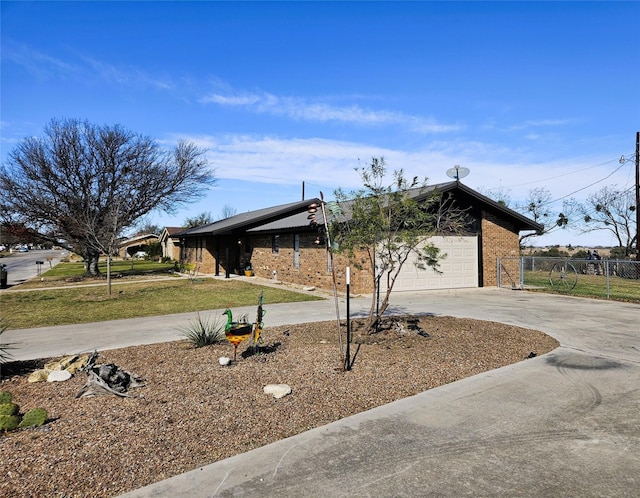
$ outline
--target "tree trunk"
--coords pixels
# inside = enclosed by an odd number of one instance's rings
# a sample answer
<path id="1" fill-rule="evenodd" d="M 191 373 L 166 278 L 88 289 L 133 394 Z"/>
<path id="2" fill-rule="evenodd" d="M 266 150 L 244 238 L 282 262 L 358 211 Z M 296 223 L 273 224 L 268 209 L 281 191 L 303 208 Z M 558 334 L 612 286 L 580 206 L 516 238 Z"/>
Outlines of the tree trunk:
<path id="1" fill-rule="evenodd" d="M 108 295 L 110 296 L 112 295 L 111 268 L 111 256 L 110 251 L 107 257 L 107 276 L 106 274 L 107 279 Z"/>
<path id="2" fill-rule="evenodd" d="M 99 256 L 100 256 L 99 252 L 88 250 L 85 255 L 85 276 L 95 277 L 100 276 L 100 273 L 98 265 L 99 261 Z"/>

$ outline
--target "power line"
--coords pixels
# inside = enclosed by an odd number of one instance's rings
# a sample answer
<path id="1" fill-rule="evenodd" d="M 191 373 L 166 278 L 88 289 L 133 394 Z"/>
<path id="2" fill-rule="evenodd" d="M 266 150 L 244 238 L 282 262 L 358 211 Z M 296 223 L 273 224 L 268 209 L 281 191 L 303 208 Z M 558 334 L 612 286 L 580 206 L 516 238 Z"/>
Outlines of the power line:
<path id="1" fill-rule="evenodd" d="M 583 172 L 591 169 L 596 168 L 607 165 L 607 164 L 620 161 L 616 159 L 614 160 L 610 160 L 596 165 L 590 166 L 573 171 L 565 173 L 555 176 L 544 179 L 508 186 L 505 188 L 513 188 L 523 186 L 530 185 L 543 182 L 548 182 L 548 181 Z"/>
<path id="2" fill-rule="evenodd" d="M 568 194 L 546 203 L 541 205 L 542 206 L 549 205 L 564 199 L 598 184 L 614 175 L 618 171 L 626 165 L 627 161 L 625 161 L 610 173 L 604 177 L 592 183 L 574 191 Z M 602 164 L 607 164 L 606 162 Z"/>

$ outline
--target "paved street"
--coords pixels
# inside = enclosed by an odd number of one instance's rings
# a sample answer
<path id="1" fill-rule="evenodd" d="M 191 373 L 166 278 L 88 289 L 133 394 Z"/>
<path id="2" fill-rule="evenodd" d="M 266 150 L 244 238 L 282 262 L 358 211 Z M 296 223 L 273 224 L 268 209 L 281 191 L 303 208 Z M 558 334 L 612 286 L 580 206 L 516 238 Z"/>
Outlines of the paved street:
<path id="1" fill-rule="evenodd" d="M 43 273 L 60 262 L 62 256 L 65 251 L 57 250 L 32 250 L 27 252 L 19 252 L 15 251 L 10 255 L 0 259 L 0 264 L 4 264 L 8 273 L 8 288 L 19 284 L 36 277 L 40 271 Z M 43 264 L 36 264 L 39 260 Z"/>

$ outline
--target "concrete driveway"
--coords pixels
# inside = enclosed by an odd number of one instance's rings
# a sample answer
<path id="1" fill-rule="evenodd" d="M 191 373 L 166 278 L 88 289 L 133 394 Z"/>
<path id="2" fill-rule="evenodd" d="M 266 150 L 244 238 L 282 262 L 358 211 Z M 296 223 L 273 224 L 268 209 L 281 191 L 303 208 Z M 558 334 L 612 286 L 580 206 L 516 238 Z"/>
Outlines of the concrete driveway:
<path id="1" fill-rule="evenodd" d="M 497 321 L 543 330 L 559 340 L 562 346 L 551 353 L 441 387 L 342 420 L 128 493 L 127 497 L 224 496 L 344 497 L 491 496 L 639 496 L 640 478 L 640 305 L 494 289 L 476 289 L 464 291 L 405 293 L 394 296 L 392 313 L 428 313 Z M 26 357 L 44 347 L 70 352 L 178 338 L 174 325 L 185 322 L 189 315 L 176 315 L 159 319 L 122 320 L 94 326 L 54 327 L 9 332 L 25 341 L 21 350 Z M 267 326 L 334 318 L 333 300 L 319 302 L 268 306 Z M 369 304 L 365 298 L 350 301 L 354 314 L 362 314 Z M 100 340 L 102 345 L 85 347 Z"/>

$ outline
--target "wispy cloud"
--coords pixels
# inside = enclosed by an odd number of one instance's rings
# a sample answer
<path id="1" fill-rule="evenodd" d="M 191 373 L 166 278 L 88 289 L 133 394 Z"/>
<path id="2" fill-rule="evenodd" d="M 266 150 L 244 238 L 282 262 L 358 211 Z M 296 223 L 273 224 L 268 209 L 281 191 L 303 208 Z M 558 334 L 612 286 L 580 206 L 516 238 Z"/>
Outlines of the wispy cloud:
<path id="1" fill-rule="evenodd" d="M 457 163 L 468 167 L 473 159 L 473 165 L 483 165 L 475 174 L 482 175 L 492 154 L 490 147 L 479 144 L 462 149 L 446 142 L 432 143 L 419 150 L 411 151 L 382 147 L 368 143 L 315 138 L 301 139 L 287 139 L 270 136 L 238 135 L 215 136 L 203 135 L 174 135 L 169 142 L 186 139 L 208 150 L 209 157 L 219 179 L 242 180 L 266 184 L 295 185 L 305 181 L 325 185 L 333 183 L 335 188 L 357 189 L 361 187 L 361 179 L 355 169 L 367 165 L 373 157 L 384 157 L 388 166 L 389 181 L 394 170 L 402 169 L 409 175 L 416 175 L 428 178 L 431 183 L 450 181 L 445 171 Z"/>
<path id="2" fill-rule="evenodd" d="M 536 139 L 542 136 L 550 130 L 556 130 L 563 127 L 576 124 L 579 120 L 572 118 L 548 118 L 546 119 L 528 120 L 520 122 L 512 123 L 501 122 L 500 124 L 495 120 L 488 121 L 482 126 L 485 130 L 511 133 L 516 132 L 529 132 L 528 138 Z"/>
<path id="3" fill-rule="evenodd" d="M 35 50 L 27 45 L 11 41 L 6 39 L 3 43 L 2 57 L 23 67 L 30 73 L 37 78 L 42 80 L 57 77 L 66 76 L 80 72 L 81 68 L 77 65 Z"/>
<path id="4" fill-rule="evenodd" d="M 100 60 L 80 54 L 71 56 L 67 61 L 34 49 L 28 45 L 17 43 L 9 40 L 4 43 L 2 55 L 3 58 L 21 66 L 38 79 L 44 80 L 49 79 L 66 79 L 73 76 L 117 86 L 133 85 L 146 88 L 152 87 L 161 90 L 171 90 L 175 86 L 171 79 L 158 77 L 148 74 L 136 67 L 128 67 L 122 68 Z"/>
<path id="5" fill-rule="evenodd" d="M 445 172 L 456 164 L 469 168 L 471 172 L 464 182 L 473 188 L 486 189 L 504 188 L 509 191 L 514 202 L 525 198 L 532 187 L 545 187 L 557 198 L 566 195 L 568 186 L 582 186 L 586 180 L 583 171 L 589 159 L 582 157 L 565 158 L 547 162 L 531 160 L 505 147 L 478 142 L 471 142 L 461 147 L 458 143 L 442 141 L 431 142 L 420 149 L 411 151 L 380 147 L 373 144 L 316 138 L 304 139 L 286 139 L 268 136 L 240 135 L 215 136 L 203 135 L 197 136 L 175 135 L 169 142 L 186 139 L 208 149 L 209 158 L 216 169 L 216 176 L 222 180 L 239 180 L 272 185 L 297 185 L 304 181 L 336 188 L 357 189 L 361 187 L 361 179 L 355 168 L 367 165 L 373 157 L 385 157 L 390 177 L 394 170 L 403 169 L 407 175 L 427 177 L 431 184 L 450 181 Z M 589 179 L 607 174 L 607 166 L 600 165 L 591 169 Z M 558 182 L 550 180 L 550 171 L 555 175 L 566 174 L 574 179 L 569 182 Z"/>
<path id="6" fill-rule="evenodd" d="M 81 60 L 86 64 L 86 68 L 101 81 L 117 85 L 135 85 L 143 87 L 152 87 L 161 90 L 170 90 L 174 88 L 173 82 L 167 78 L 160 78 L 152 76 L 135 67 L 121 68 L 103 61 L 97 60 L 90 57 L 80 56 Z"/>
<path id="7" fill-rule="evenodd" d="M 416 133 L 438 133 L 458 131 L 463 127 L 456 125 L 439 123 L 434 119 L 427 119 L 395 111 L 367 109 L 355 104 L 341 106 L 328 103 L 300 97 L 278 96 L 267 92 L 258 93 L 228 92 L 213 92 L 198 100 L 203 104 L 215 104 L 223 106 L 231 106 L 242 107 L 257 113 L 267 113 L 272 115 L 283 116 L 296 120 L 315 122 L 336 122 L 363 125 L 397 125 L 404 126 Z"/>

